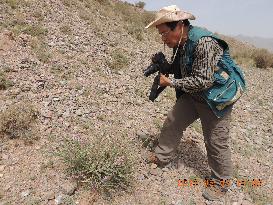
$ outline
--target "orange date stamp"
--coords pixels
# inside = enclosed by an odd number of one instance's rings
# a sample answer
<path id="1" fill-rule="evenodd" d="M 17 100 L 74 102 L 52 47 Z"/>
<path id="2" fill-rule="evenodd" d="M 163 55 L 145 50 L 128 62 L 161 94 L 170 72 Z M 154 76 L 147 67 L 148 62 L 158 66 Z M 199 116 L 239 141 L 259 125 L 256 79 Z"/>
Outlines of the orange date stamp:
<path id="1" fill-rule="evenodd" d="M 261 187 L 264 183 L 262 179 L 238 179 L 234 181 L 235 180 L 227 179 L 220 179 L 220 185 L 223 187 L 231 187 L 233 183 L 234 184 L 238 187 Z M 204 178 L 206 179 L 197 178 L 193 178 L 195 179 L 179 179 L 178 182 L 178 187 L 193 187 L 202 185 L 206 187 L 211 187 L 216 185 L 216 181 L 212 179 Z"/>

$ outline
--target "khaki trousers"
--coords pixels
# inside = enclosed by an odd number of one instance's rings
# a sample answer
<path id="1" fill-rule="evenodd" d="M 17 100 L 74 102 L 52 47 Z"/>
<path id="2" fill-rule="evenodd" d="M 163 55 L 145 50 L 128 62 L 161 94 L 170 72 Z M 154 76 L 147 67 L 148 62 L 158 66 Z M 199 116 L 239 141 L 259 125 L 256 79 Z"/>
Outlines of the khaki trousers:
<path id="1" fill-rule="evenodd" d="M 198 118 L 200 118 L 204 137 L 205 146 L 207 151 L 208 163 L 211 169 L 212 174 L 213 176 L 222 179 L 232 177 L 232 170 L 231 153 L 229 143 L 229 135 L 232 105 L 224 117 L 218 119 L 204 100 L 199 100 L 191 95 L 187 94 L 183 94 L 176 102 L 172 110 L 168 114 L 160 134 L 159 143 L 155 150 L 156 156 L 163 162 L 167 162 L 172 159 L 183 135 L 183 131 Z"/>

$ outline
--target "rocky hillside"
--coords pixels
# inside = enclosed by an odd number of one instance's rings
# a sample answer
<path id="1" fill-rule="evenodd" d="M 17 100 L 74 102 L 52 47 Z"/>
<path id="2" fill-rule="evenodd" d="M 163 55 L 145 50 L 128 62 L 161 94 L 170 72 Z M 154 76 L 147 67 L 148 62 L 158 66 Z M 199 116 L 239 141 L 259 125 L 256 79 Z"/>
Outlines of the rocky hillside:
<path id="1" fill-rule="evenodd" d="M 199 122 L 194 123 L 186 132 L 178 151 L 177 168 L 160 169 L 145 162 L 146 150 L 138 137 L 149 136 L 158 136 L 166 115 L 173 105 L 175 100 L 173 90 L 167 88 L 155 103 L 151 103 L 147 97 L 153 78 L 144 78 L 142 70 L 150 64 L 150 55 L 164 49 L 154 31 L 146 31 L 142 28 L 150 21 L 151 15 L 138 8 L 117 1 L 97 0 L 0 0 L 0 113 L 0 148 L 1 152 L 0 165 L 0 205 L 37 204 L 155 204 L 216 204 L 205 201 L 201 196 L 202 186 L 181 188 L 177 184 L 179 179 L 197 177 L 202 179 L 209 174 L 205 148 Z M 272 114 L 273 104 L 272 85 L 273 75 L 272 71 L 245 67 L 244 70 L 248 84 L 248 91 L 236 105 L 234 111 L 231 137 L 235 179 L 262 179 L 262 187 L 234 187 L 225 200 L 226 204 L 270 204 L 273 200 L 272 184 L 273 152 L 272 140 L 273 130 Z M 133 178 L 133 187 L 127 192 L 119 192 L 109 199 L 86 187 L 66 172 L 66 164 L 55 154 L 63 145 L 65 140 L 80 140 L 92 142 L 96 139 L 107 139 L 121 138 L 127 142 L 135 158 L 135 166 Z"/>

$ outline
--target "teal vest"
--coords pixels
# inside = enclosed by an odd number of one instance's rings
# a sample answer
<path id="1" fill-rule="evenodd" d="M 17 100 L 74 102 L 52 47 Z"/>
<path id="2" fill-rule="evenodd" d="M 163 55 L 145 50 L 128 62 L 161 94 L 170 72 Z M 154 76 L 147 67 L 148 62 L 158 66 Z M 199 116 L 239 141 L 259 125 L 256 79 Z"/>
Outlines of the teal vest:
<path id="1" fill-rule="evenodd" d="M 197 27 L 190 26 L 188 37 L 185 47 L 185 57 L 183 63 L 188 73 L 191 73 L 194 56 L 193 54 L 196 46 L 199 39 L 203 37 L 211 37 L 218 41 L 218 42 L 224 49 L 223 55 L 216 66 L 213 68 L 214 72 L 214 81 L 213 86 L 203 91 L 202 90 L 202 95 L 210 107 L 217 117 L 222 117 L 231 105 L 235 103 L 239 99 L 246 88 L 245 82 L 243 74 L 241 70 L 230 57 L 229 50 L 227 43 L 219 38 L 211 32 L 201 28 Z"/>

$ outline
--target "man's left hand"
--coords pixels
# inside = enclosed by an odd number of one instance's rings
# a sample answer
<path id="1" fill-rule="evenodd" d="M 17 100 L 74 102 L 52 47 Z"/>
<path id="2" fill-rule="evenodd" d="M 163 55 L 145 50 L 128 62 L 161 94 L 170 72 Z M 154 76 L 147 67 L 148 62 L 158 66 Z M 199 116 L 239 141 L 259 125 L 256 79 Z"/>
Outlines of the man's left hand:
<path id="1" fill-rule="evenodd" d="M 160 74 L 160 86 L 162 87 L 171 86 L 171 80 L 169 78 L 162 74 Z"/>

